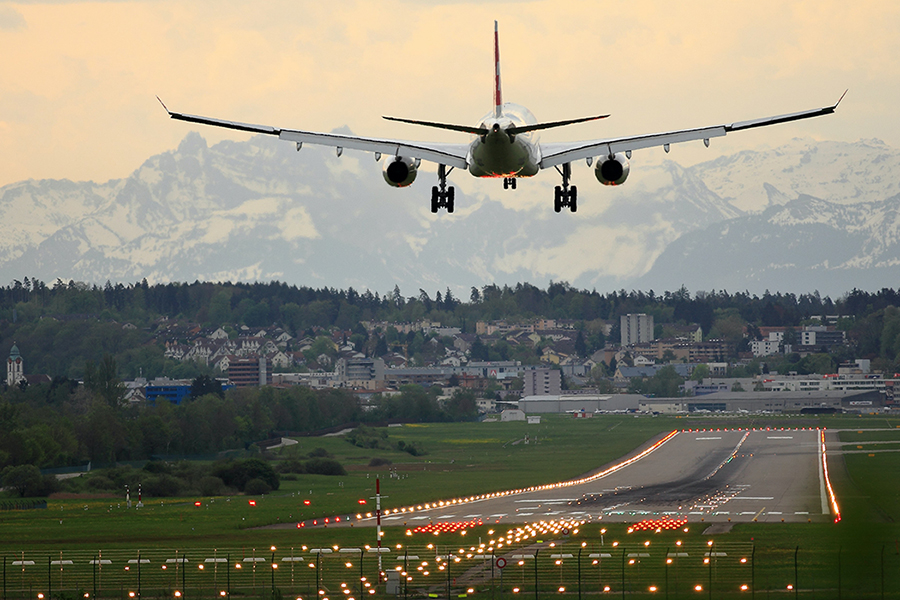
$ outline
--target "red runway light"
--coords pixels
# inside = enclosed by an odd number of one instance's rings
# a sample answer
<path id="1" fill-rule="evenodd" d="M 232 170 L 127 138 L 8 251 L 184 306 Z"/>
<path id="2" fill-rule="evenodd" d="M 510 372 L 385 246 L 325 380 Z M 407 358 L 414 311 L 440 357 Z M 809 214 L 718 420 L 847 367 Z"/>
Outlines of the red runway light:
<path id="1" fill-rule="evenodd" d="M 248 504 L 251 506 L 256 506 L 256 501 L 252 499 L 248 501 Z"/>

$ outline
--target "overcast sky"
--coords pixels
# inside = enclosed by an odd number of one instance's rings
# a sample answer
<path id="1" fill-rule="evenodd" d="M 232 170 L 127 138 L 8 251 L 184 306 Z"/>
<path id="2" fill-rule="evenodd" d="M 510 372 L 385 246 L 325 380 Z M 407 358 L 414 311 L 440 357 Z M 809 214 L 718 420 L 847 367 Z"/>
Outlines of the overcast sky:
<path id="1" fill-rule="evenodd" d="M 346 125 L 358 134 L 458 142 L 466 136 L 382 121 L 381 114 L 472 124 L 491 108 L 493 19 L 499 20 L 504 99 L 525 105 L 541 120 L 556 120 L 609 112 L 612 118 L 544 133 L 544 140 L 586 139 L 723 123 L 829 105 L 847 88 L 851 89 L 836 115 L 716 138 L 708 151 L 699 143 L 673 148 L 670 157 L 685 164 L 766 144 L 775 146 L 795 136 L 847 141 L 875 137 L 900 147 L 897 107 L 900 88 L 900 3 L 890 0 L 849 3 L 844 0 L 663 1 L 623 0 L 490 2 L 381 0 L 377 2 L 303 0 L 248 2 L 237 0 L 48 1 L 0 2 L 0 186 L 29 177 L 103 181 L 126 176 L 149 156 L 174 147 L 192 128 L 212 142 L 225 138 L 244 139 L 249 136 L 169 120 L 154 97 L 158 94 L 173 110 L 272 125 L 326 131 Z M 663 150 L 645 150 L 641 160 L 659 161 Z"/>

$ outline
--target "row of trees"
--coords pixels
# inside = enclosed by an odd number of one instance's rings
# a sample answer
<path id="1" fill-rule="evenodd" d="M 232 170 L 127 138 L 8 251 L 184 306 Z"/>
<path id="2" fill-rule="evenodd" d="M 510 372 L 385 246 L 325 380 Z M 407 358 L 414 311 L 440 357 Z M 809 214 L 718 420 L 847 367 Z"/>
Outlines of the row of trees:
<path id="1" fill-rule="evenodd" d="M 545 290 L 524 282 L 513 286 L 489 285 L 472 289 L 468 303 L 458 300 L 449 289 L 432 296 L 424 290 L 405 298 L 398 287 L 381 296 L 378 292 L 290 286 L 282 282 L 260 283 L 174 283 L 151 285 L 146 281 L 130 285 L 108 283 L 102 287 L 58 280 L 51 287 L 38 280 L 25 278 L 0 289 L 0 319 L 30 321 L 46 315 L 91 315 L 102 320 L 130 321 L 145 326 L 159 316 L 180 317 L 211 326 L 237 322 L 253 327 L 283 323 L 293 334 L 314 327 L 337 327 L 348 330 L 362 320 L 413 321 L 425 317 L 472 330 L 477 320 L 541 317 L 578 320 L 611 319 L 630 312 L 654 314 L 657 322 L 698 322 L 709 333 L 716 309 L 736 309 L 744 321 L 764 326 L 796 326 L 813 315 L 839 314 L 860 317 L 888 306 L 900 306 L 900 291 L 886 288 L 874 294 L 856 289 L 836 300 L 817 294 L 767 293 L 760 296 L 746 292 L 719 291 L 690 293 L 685 287 L 673 292 L 616 291 L 605 293 L 576 289 L 565 283 L 551 283 Z"/>
<path id="2" fill-rule="evenodd" d="M 417 386 L 405 386 L 398 395 L 376 400 L 374 410 L 363 411 L 353 395 L 341 389 L 315 390 L 303 387 L 280 389 L 271 387 L 234 389 L 225 394 L 210 392 L 209 380 L 200 376 L 193 385 L 201 395 L 176 405 L 161 400 L 155 404 L 127 405 L 109 398 L 119 384 L 115 379 L 99 374 L 83 387 L 61 377 L 50 384 L 9 388 L 0 394 L 0 467 L 29 464 L 44 467 L 149 459 L 159 456 L 207 456 L 233 449 L 246 449 L 256 442 L 287 432 L 304 433 L 352 422 L 398 420 L 413 422 L 468 420 L 478 416 L 474 393 L 461 390 L 445 403 L 438 403 L 439 388 L 427 389 Z M 115 369 L 114 361 L 106 360 L 96 370 Z"/>
<path id="3" fill-rule="evenodd" d="M 0 347 L 10 347 L 15 340 L 26 352 L 28 371 L 79 378 L 91 375 L 85 371 L 85 364 L 99 365 L 105 353 L 114 357 L 123 378 L 166 376 L 180 378 L 213 375 L 212 371 L 195 363 L 167 360 L 164 355 L 165 325 L 175 319 L 215 327 L 226 324 L 264 326 L 280 325 L 296 336 L 313 335 L 321 328 L 338 328 L 352 333 L 349 340 L 369 354 L 380 355 L 402 343 L 410 355 L 428 355 L 427 338 L 420 333 L 401 336 L 389 328 L 370 338 L 360 321 L 408 322 L 426 318 L 473 332 L 476 321 L 504 319 L 514 322 L 538 317 L 577 320 L 581 329 L 578 348 L 586 354 L 604 345 L 602 321 L 613 321 L 612 341 L 618 339 L 618 316 L 639 311 L 654 316 L 659 336 L 666 335 L 665 323 L 700 323 L 706 336 L 742 340 L 745 326 L 753 333 L 763 326 L 785 326 L 799 328 L 813 316 L 842 315 L 839 326 L 847 331 L 855 349 L 850 357 L 880 358 L 890 364 L 897 362 L 900 340 L 894 326 L 900 301 L 900 291 L 886 289 L 873 293 L 855 290 L 836 300 L 814 294 L 762 294 L 715 292 L 690 294 L 686 289 L 660 294 L 638 291 L 599 292 L 574 289 L 566 283 L 553 283 L 544 290 L 523 282 L 512 287 L 491 285 L 472 289 L 467 303 L 459 300 L 449 290 L 431 295 L 422 289 L 416 296 L 404 297 L 398 288 L 387 294 L 290 286 L 283 283 L 205 283 L 150 285 L 145 281 L 129 285 L 107 283 L 104 287 L 58 281 L 52 286 L 27 278 L 0 289 Z M 473 351 L 476 359 L 536 361 L 538 356 L 531 347 L 477 344 Z"/>

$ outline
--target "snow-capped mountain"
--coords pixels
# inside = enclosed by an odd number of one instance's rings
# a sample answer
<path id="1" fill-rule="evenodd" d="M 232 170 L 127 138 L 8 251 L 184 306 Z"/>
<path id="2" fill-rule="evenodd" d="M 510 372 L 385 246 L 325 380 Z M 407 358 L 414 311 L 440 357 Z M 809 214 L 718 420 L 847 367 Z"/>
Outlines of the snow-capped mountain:
<path id="1" fill-rule="evenodd" d="M 854 289 L 877 289 L 896 286 L 900 278 L 900 193 L 884 201 L 849 204 L 836 204 L 804 195 L 781 206 L 772 206 L 759 214 L 729 220 L 683 236 L 671 244 L 646 275 L 638 280 L 638 286 L 652 284 L 671 290 L 684 282 L 685 274 L 693 270 L 692 289 L 760 292 L 760 290 L 815 291 L 836 295 Z"/>
<path id="2" fill-rule="evenodd" d="M 389 291 L 397 283 L 405 294 L 449 288 L 467 298 L 469 287 L 492 283 L 568 281 L 578 287 L 606 289 L 621 287 L 713 289 L 731 288 L 844 291 L 847 283 L 831 286 L 836 273 L 882 272 L 896 254 L 896 198 L 900 176 L 900 153 L 876 141 L 815 144 L 804 139 L 775 150 L 745 152 L 686 168 L 670 161 L 657 165 L 641 164 L 636 154 L 629 182 L 615 189 L 600 187 L 584 164 L 572 165 L 579 192 L 579 212 L 554 214 L 551 188 L 559 182 L 551 173 L 519 183 L 517 191 L 503 191 L 497 181 L 476 181 L 464 174 L 450 176 L 457 188 L 456 213 L 430 214 L 428 197 L 436 176 L 423 170 L 413 187 L 397 190 L 383 184 L 379 165 L 367 154 L 347 152 L 340 158 L 317 147 L 297 153 L 292 146 L 264 136 L 208 147 L 201 135 L 191 132 L 176 149 L 150 158 L 128 178 L 109 182 L 23 181 L 0 189 L 0 283 L 33 276 L 51 283 L 58 277 L 101 284 L 106 281 L 279 280 L 294 284 Z M 793 258 L 754 260 L 764 242 L 794 235 L 794 244 L 771 245 L 797 248 Z M 809 277 L 778 283 L 789 259 L 797 273 L 809 270 Z M 748 265 L 733 274 L 724 262 Z M 701 264 L 685 259 L 703 252 Z M 724 284 L 742 277 L 748 282 L 742 285 Z M 725 252 L 714 241 L 734 245 Z M 820 248 L 825 231 L 831 241 Z"/>
<path id="3" fill-rule="evenodd" d="M 510 206 L 488 199 L 483 191 L 457 188 L 457 213 L 431 215 L 427 198 L 434 175 L 422 172 L 412 188 L 397 190 L 383 184 L 379 165 L 368 155 L 347 153 L 341 158 L 315 148 L 296 153 L 292 146 L 261 136 L 245 142 L 222 142 L 209 149 L 200 134 L 192 133 L 175 150 L 151 158 L 126 179 L 100 184 L 63 181 L 26 181 L 0 188 L 0 216 L 4 233 L 0 238 L 0 282 L 30 276 L 44 280 L 121 281 L 265 280 L 274 279 L 300 284 L 389 290 L 396 284 L 413 293 L 419 288 L 468 290 L 469 286 L 495 282 L 567 280 L 593 286 L 642 274 L 666 245 L 684 232 L 741 214 L 709 191 L 697 177 L 673 163 L 647 168 L 632 186 L 610 191 L 585 178 L 593 176 L 583 167 L 579 213 L 557 215 L 551 210 L 554 179 L 523 181 L 515 193 L 526 203 Z"/>
<path id="4" fill-rule="evenodd" d="M 697 165 L 690 170 L 703 180 L 711 191 L 741 210 L 748 212 L 759 212 L 772 205 L 784 204 L 803 194 L 840 204 L 881 201 L 900 192 L 900 152 L 877 139 L 862 140 L 852 143 L 828 141 L 818 142 L 809 138 L 796 138 L 786 145 L 773 149 L 748 150 Z"/>

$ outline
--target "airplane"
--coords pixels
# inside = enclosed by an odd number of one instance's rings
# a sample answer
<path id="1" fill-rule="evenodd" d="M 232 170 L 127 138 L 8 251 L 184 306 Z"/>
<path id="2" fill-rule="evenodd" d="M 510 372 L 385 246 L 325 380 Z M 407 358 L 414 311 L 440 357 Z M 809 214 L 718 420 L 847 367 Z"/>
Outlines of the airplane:
<path id="1" fill-rule="evenodd" d="M 339 158 L 345 148 L 373 152 L 376 160 L 387 157 L 383 164 L 383 177 L 390 186 L 401 188 L 411 185 L 415 180 L 422 160 L 437 163 L 438 186 L 432 186 L 431 213 L 443 208 L 449 213 L 454 212 L 455 188 L 447 185 L 447 177 L 456 168 L 467 169 L 472 176 L 484 178 L 503 178 L 503 189 L 516 189 L 517 178 L 533 176 L 545 169 L 556 168 L 563 182 L 555 187 L 554 210 L 559 213 L 565 207 L 574 213 L 577 209 L 577 186 L 570 185 L 572 161 L 584 159 L 589 167 L 597 156 L 594 175 L 602 185 L 614 186 L 623 184 L 629 176 L 633 150 L 662 146 L 667 153 L 671 144 L 700 140 L 708 147 L 711 139 L 733 132 L 834 113 L 847 91 L 834 105 L 794 113 L 704 127 L 651 134 L 592 140 L 541 144 L 537 133 L 542 130 L 607 118 L 608 114 L 551 122 L 538 122 L 532 113 L 523 106 L 503 102 L 501 88 L 498 23 L 494 21 L 494 108 L 474 126 L 383 116 L 386 120 L 465 133 L 472 137 L 468 143 L 450 144 L 387 139 L 289 129 L 231 121 L 170 111 L 161 99 L 157 98 L 172 119 L 276 136 L 282 140 L 295 142 L 298 152 L 304 143 L 334 147 Z"/>

